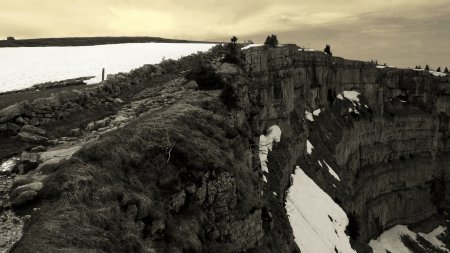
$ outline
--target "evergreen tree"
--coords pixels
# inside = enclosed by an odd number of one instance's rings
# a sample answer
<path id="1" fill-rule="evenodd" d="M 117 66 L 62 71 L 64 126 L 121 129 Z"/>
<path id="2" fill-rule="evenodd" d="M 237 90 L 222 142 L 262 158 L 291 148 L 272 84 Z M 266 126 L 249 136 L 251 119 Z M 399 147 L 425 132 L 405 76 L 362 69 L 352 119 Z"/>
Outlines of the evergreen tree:
<path id="1" fill-rule="evenodd" d="M 237 43 L 238 39 L 236 36 L 234 36 L 229 40 L 232 41 L 225 46 L 226 51 L 225 56 L 223 60 L 225 62 L 236 64 L 238 64 L 240 60 L 240 51 L 236 43 Z"/>
<path id="2" fill-rule="evenodd" d="M 272 34 L 272 35 L 267 37 L 266 40 L 264 44 L 270 47 L 276 47 L 278 44 L 278 40 L 276 35 Z"/>
<path id="3" fill-rule="evenodd" d="M 429 65 L 428 67 L 428 63 L 425 67 L 425 70 L 428 71 L 430 70 Z"/>
<path id="4" fill-rule="evenodd" d="M 324 50 L 324 52 L 332 56 L 331 48 L 330 45 L 327 44 Z"/>
<path id="5" fill-rule="evenodd" d="M 441 68 L 439 66 L 436 71 L 439 72 L 441 72 Z"/>
<path id="6" fill-rule="evenodd" d="M 421 64 L 420 66 L 419 64 L 418 69 L 422 69 Z"/>
<path id="7" fill-rule="evenodd" d="M 447 67 L 446 67 L 444 71 L 444 73 L 449 73 L 449 71 Z"/>

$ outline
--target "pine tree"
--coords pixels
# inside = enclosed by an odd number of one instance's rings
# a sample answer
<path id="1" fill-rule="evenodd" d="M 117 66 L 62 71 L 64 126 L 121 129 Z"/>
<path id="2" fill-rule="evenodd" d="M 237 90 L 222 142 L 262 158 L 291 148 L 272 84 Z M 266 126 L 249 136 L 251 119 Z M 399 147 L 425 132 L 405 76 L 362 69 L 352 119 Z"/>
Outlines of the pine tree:
<path id="1" fill-rule="evenodd" d="M 439 66 L 436 71 L 437 72 L 441 72 L 441 68 Z"/>
<path id="2" fill-rule="evenodd" d="M 327 44 L 324 50 L 324 52 L 332 56 L 331 48 L 330 45 Z"/>
<path id="3" fill-rule="evenodd" d="M 278 40 L 276 35 L 272 34 L 271 36 L 267 36 L 266 40 L 264 44 L 271 47 L 276 47 L 278 44 Z"/>
<path id="4" fill-rule="evenodd" d="M 447 67 L 446 67 L 444 71 L 444 73 L 449 73 L 449 71 Z"/>
<path id="5" fill-rule="evenodd" d="M 428 67 L 428 63 L 425 67 L 425 70 L 428 71 L 430 70 L 429 65 Z"/>
<path id="6" fill-rule="evenodd" d="M 238 40 L 239 39 L 235 36 L 234 35 L 231 39 L 231 41 L 233 44 L 237 44 L 236 43 Z"/>

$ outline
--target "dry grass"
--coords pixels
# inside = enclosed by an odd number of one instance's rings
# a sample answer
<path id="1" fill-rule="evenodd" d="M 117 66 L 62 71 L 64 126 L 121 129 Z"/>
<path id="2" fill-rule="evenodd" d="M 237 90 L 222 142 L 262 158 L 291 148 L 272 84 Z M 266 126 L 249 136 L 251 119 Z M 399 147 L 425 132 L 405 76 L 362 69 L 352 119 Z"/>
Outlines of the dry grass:
<path id="1" fill-rule="evenodd" d="M 107 134 L 97 141 L 83 148 L 70 160 L 60 164 L 49 178 L 39 197 L 38 205 L 41 209 L 34 214 L 26 229 L 23 239 L 17 244 L 15 252 L 47 252 L 64 247 L 80 250 L 88 248 L 98 250 L 95 252 L 143 252 L 142 229 L 149 231 L 153 220 L 164 219 L 166 226 L 158 242 L 163 250 L 182 250 L 186 252 L 195 252 L 207 249 L 208 244 L 205 238 L 204 223 L 207 219 L 203 207 L 197 205 L 195 201 L 191 201 L 177 213 L 169 210 L 171 196 L 183 189 L 190 183 L 200 186 L 202 177 L 206 172 L 227 172 L 235 177 L 239 202 L 237 208 L 231 211 L 238 219 L 247 215 L 257 204 L 257 180 L 241 151 L 245 148 L 247 141 L 226 124 L 226 120 L 219 108 L 224 107 L 218 96 L 200 92 L 191 100 L 196 102 L 191 104 L 181 102 L 157 114 L 148 115 L 124 129 Z M 129 212 L 130 206 L 136 206 L 136 212 L 130 216 Z M 207 106 L 208 110 L 198 105 L 199 101 Z M 167 148 L 171 144 L 170 158 Z"/>

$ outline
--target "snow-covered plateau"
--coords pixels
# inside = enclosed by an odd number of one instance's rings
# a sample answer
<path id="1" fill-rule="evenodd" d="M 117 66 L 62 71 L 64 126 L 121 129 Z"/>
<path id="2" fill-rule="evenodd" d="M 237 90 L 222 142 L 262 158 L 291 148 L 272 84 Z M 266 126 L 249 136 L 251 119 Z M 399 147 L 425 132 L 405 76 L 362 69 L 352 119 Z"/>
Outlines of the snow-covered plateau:
<path id="1" fill-rule="evenodd" d="M 175 59 L 195 53 L 209 50 L 215 44 L 185 43 L 130 43 L 126 44 L 101 45 L 93 46 L 61 47 L 30 47 L 8 48 L 0 48 L 0 92 L 21 89 L 30 87 L 35 84 L 53 81 L 57 81 L 85 76 L 96 76 L 87 83 L 96 83 L 101 81 L 102 68 L 105 68 L 106 74 L 115 74 L 121 72 L 128 72 L 133 69 L 141 66 L 145 64 L 156 64 L 161 62 L 163 58 L 168 59 Z"/>

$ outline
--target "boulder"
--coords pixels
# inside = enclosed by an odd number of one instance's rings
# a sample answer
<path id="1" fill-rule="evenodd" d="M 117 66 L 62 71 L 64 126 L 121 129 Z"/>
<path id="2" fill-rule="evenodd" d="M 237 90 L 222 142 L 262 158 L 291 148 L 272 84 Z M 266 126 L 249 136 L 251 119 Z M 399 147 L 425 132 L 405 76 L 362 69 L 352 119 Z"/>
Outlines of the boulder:
<path id="1" fill-rule="evenodd" d="M 197 82 L 194 80 L 189 81 L 188 83 L 186 83 L 184 87 L 187 89 L 189 89 L 198 90 L 199 88 Z"/>
<path id="2" fill-rule="evenodd" d="M 20 117 L 24 108 L 24 103 L 18 103 L 20 104 L 15 104 L 0 110 L 0 123 L 4 123 L 16 117 Z"/>
<path id="3" fill-rule="evenodd" d="M 39 143 L 44 143 L 48 141 L 48 138 L 41 136 L 33 134 L 27 132 L 23 132 L 21 131 L 18 135 L 20 139 L 26 142 Z"/>
<path id="4" fill-rule="evenodd" d="M 46 135 L 46 131 L 40 128 L 34 126 L 28 125 L 24 126 L 23 126 L 21 130 L 22 131 L 38 135 L 44 136 Z"/>
<path id="5" fill-rule="evenodd" d="M 33 200 L 38 194 L 43 187 L 44 186 L 43 181 L 46 177 L 41 175 L 25 175 L 21 176 L 17 176 L 13 184 L 12 189 L 10 193 L 11 204 L 14 206 L 19 206 L 24 204 L 29 201 Z"/>
<path id="6" fill-rule="evenodd" d="M 38 166 L 39 162 L 39 157 L 41 156 L 37 153 L 34 153 L 22 152 L 19 163 L 19 170 L 21 174 L 23 174 L 29 171 L 34 169 Z"/>
<path id="7" fill-rule="evenodd" d="M 39 120 L 36 118 L 32 118 L 29 122 L 29 124 L 35 126 L 39 125 Z"/>
<path id="8" fill-rule="evenodd" d="M 0 163 L 0 175 L 3 174 L 11 174 L 12 172 L 16 166 L 17 162 L 17 158 L 14 157 L 7 160 L 2 163 Z"/>
<path id="9" fill-rule="evenodd" d="M 23 193 L 26 192 L 33 191 L 37 193 L 38 192 L 42 189 L 43 185 L 43 183 L 41 182 L 33 182 L 28 184 L 22 185 L 16 188 L 12 191 L 10 195 L 11 199 L 17 198 L 19 196 Z"/>
<path id="10" fill-rule="evenodd" d="M 23 126 L 19 134 L 18 133 L 19 138 L 26 142 L 39 143 L 44 143 L 49 140 L 44 136 L 46 135 L 46 131 L 37 127 L 30 125 L 27 125 Z"/>
<path id="11" fill-rule="evenodd" d="M 113 99 L 114 104 L 115 103 L 117 103 L 120 104 L 125 102 L 123 100 L 119 98 L 117 98 Z"/>
<path id="12" fill-rule="evenodd" d="M 18 206 L 22 205 L 27 202 L 34 199 L 37 196 L 38 192 L 34 191 L 27 191 L 23 192 L 18 196 L 16 198 L 12 199 L 11 204 L 14 206 Z"/>
<path id="13" fill-rule="evenodd" d="M 18 117 L 18 119 L 17 117 L 15 121 L 19 124 L 23 124 L 21 125 L 25 124 L 25 122 L 24 118 L 20 117 Z"/>
<path id="14" fill-rule="evenodd" d="M 11 131 L 15 133 L 19 132 L 21 128 L 20 127 L 19 125 L 13 123 L 9 123 L 9 122 L 5 125 L 7 126 L 7 130 Z"/>
<path id="15" fill-rule="evenodd" d="M 31 152 L 43 152 L 47 150 L 47 148 L 43 146 L 37 146 L 33 148 L 32 147 Z"/>

